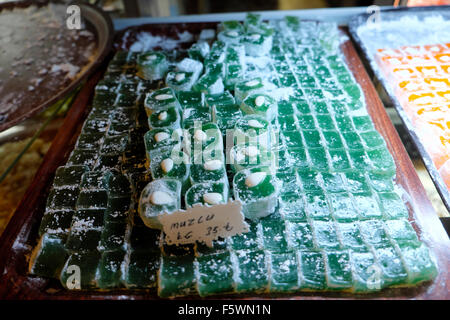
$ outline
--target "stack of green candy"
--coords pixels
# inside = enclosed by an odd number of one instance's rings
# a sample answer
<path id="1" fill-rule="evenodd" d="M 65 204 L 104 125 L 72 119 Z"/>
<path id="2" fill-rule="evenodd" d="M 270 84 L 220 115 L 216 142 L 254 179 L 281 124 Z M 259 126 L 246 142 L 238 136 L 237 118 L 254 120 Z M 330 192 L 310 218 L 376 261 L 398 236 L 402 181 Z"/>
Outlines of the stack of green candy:
<path id="1" fill-rule="evenodd" d="M 105 78 L 98 87 L 90 120 L 95 115 L 107 123 L 104 127 L 88 121 L 82 134 L 68 164 L 58 171 L 41 228 L 41 239 L 30 262 L 31 274 L 67 279 L 69 265 L 80 265 L 82 275 L 81 288 L 157 288 L 161 298 L 197 294 L 203 296 L 227 293 L 283 293 L 305 291 L 346 291 L 360 293 L 377 291 L 386 287 L 412 285 L 435 278 L 437 269 L 427 246 L 419 240 L 408 219 L 408 210 L 394 183 L 396 167 L 383 139 L 375 129 L 366 109 L 362 91 L 349 71 L 339 49 L 338 29 L 335 25 L 300 21 L 294 17 L 263 24 L 259 15 L 249 14 L 243 23 L 228 20 L 219 26 L 220 40 L 213 43 L 208 54 L 201 39 L 189 52 L 189 56 L 203 63 L 204 72 L 189 92 L 176 91 L 172 106 L 181 115 L 173 127 L 159 127 L 145 133 L 145 145 L 134 138 L 149 130 L 143 100 L 156 90 L 155 83 L 135 79 L 135 61 L 139 54 L 119 53 L 111 63 Z M 249 221 L 249 233 L 215 241 L 212 249 L 200 243 L 176 247 L 165 244 L 164 235 L 159 230 L 147 228 L 136 213 L 136 206 L 141 192 L 151 179 L 144 166 L 147 154 L 151 166 L 150 150 L 196 144 L 212 146 L 208 167 L 218 169 L 215 182 L 198 180 L 205 174 L 193 174 L 196 159 L 205 157 L 194 148 L 186 154 L 193 163 L 188 165 L 189 176 L 184 183 L 193 185 L 180 196 L 180 206 L 184 208 L 198 202 L 218 203 L 232 194 L 245 200 L 252 186 L 263 184 L 258 193 L 263 199 Z M 100 160 L 97 151 L 108 137 L 112 126 L 116 145 L 126 146 L 117 166 L 123 175 L 111 171 L 112 176 L 127 176 L 131 183 L 130 208 L 117 211 L 117 216 L 127 216 L 127 235 L 123 248 L 107 251 L 100 240 L 95 250 L 86 247 L 72 253 L 76 240 L 68 246 L 67 237 L 79 223 L 68 218 L 77 214 L 78 193 L 92 191 L 80 181 L 92 171 L 113 164 L 112 160 Z M 262 117 L 280 137 L 263 147 L 245 141 L 236 151 L 249 158 L 262 150 L 275 155 L 277 164 L 254 156 L 256 165 L 227 165 L 228 182 L 232 182 L 233 192 L 227 192 L 228 184 L 222 182 L 223 170 L 216 128 L 223 135 L 246 117 Z M 110 118 L 115 110 L 121 110 L 116 117 L 130 117 L 133 98 L 130 94 L 120 96 L 122 85 L 139 81 L 136 97 L 136 122 L 129 125 L 127 133 L 121 132 L 121 122 Z M 247 96 L 263 93 L 275 100 L 266 110 L 247 103 L 241 108 Z M 104 252 L 118 252 L 107 257 L 123 268 L 105 268 Z M 110 194 L 107 190 L 107 203 L 100 203 L 94 211 L 109 210 Z M 99 222 L 92 220 L 92 230 L 106 230 Z M 270 61 L 262 72 L 255 61 Z M 267 44 L 256 42 L 269 37 L 272 45 L 266 53 Z M 257 45 L 265 57 L 257 58 L 253 45 Z M 186 137 L 177 130 L 178 126 L 192 132 Z M 257 215 L 264 207 L 270 215 L 261 218 Z M 71 173 L 70 178 L 59 178 L 66 171 Z M 266 187 L 266 182 L 272 182 L 276 191 Z M 203 161 L 197 168 L 201 173 L 205 170 Z M 113 158 L 113 150 L 102 157 Z M 129 134 L 129 140 L 115 137 Z M 147 108 L 148 115 L 153 115 L 153 109 Z M 209 136 L 205 129 L 215 129 Z M 247 56 L 242 56 L 241 44 Z"/>

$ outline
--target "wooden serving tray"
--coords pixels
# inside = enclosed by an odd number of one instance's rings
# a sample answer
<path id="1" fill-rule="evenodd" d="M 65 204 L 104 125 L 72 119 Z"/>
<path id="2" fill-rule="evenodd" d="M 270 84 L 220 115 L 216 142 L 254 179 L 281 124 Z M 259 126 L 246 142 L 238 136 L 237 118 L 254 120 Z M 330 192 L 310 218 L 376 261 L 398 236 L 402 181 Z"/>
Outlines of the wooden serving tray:
<path id="1" fill-rule="evenodd" d="M 83 300 L 118 299 L 158 299 L 155 291 L 131 290 L 124 289 L 111 291 L 69 291 L 62 288 L 58 281 L 29 276 L 27 272 L 29 255 L 37 242 L 37 232 L 43 213 L 46 197 L 51 186 L 56 168 L 64 164 L 74 145 L 84 120 L 89 112 L 89 102 L 93 94 L 96 83 L 102 77 L 102 72 L 98 72 L 90 78 L 77 97 L 52 145 L 28 190 L 0 240 L 0 299 L 55 299 L 60 300 L 79 299 Z M 304 299 L 323 299 L 332 298 L 353 299 L 357 298 L 372 299 L 450 299 L 450 279 L 448 273 L 450 266 L 450 241 L 430 202 L 401 141 L 386 112 L 382 103 L 351 42 L 347 40 L 341 46 L 350 68 L 356 79 L 363 89 L 368 109 L 377 129 L 384 137 L 397 166 L 397 183 L 403 187 L 410 197 L 410 218 L 416 231 L 420 230 L 419 237 L 428 244 L 437 258 L 439 273 L 435 281 L 409 288 L 388 288 L 376 293 L 366 294 L 355 294 L 339 292 L 301 292 L 291 295 L 227 295 L 226 298 L 264 299 L 275 298 Z M 204 28 L 216 28 L 216 23 L 200 23 L 198 24 L 146 25 L 127 29 L 117 37 L 116 48 L 128 48 L 122 39 L 132 39 L 136 32 L 147 31 L 156 34 L 166 35 L 183 29 L 195 33 Z M 199 297 L 190 297 L 191 300 Z"/>

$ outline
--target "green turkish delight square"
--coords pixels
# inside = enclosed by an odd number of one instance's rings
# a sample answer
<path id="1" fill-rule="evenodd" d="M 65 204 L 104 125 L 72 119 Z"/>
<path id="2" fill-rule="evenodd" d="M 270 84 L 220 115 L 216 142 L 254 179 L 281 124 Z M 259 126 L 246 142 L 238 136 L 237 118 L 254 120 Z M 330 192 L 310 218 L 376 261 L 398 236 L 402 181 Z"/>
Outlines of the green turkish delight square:
<path id="1" fill-rule="evenodd" d="M 125 251 L 121 250 L 117 250 L 115 251 L 109 251 L 103 252 L 99 262 L 96 278 L 96 281 L 100 289 L 110 289 L 117 288 L 122 286 L 122 266 L 124 262 L 125 255 Z"/>
<path id="2" fill-rule="evenodd" d="M 397 241 L 418 241 L 417 235 L 415 231 L 407 219 L 399 219 L 397 220 L 390 220 L 386 221 L 386 228 L 387 232 L 391 238 Z"/>
<path id="3" fill-rule="evenodd" d="M 129 241 L 129 245 L 132 250 L 139 251 L 143 250 L 160 252 L 160 247 L 159 249 L 161 234 L 161 230 L 148 228 L 144 225 L 138 225 L 135 223 L 132 227 L 130 234 Z M 142 220 L 138 216 L 137 219 Z"/>
<path id="4" fill-rule="evenodd" d="M 387 219 L 391 219 L 406 218 L 409 216 L 408 210 L 405 204 L 398 194 L 393 192 L 389 192 L 385 193 L 378 193 L 379 200 L 385 216 Z"/>
<path id="5" fill-rule="evenodd" d="M 267 290 L 269 282 L 268 275 L 268 265 L 265 252 L 261 250 L 254 251 L 240 250 L 235 252 L 237 261 L 238 270 L 235 286 L 237 292 L 262 292 Z"/>
<path id="6" fill-rule="evenodd" d="M 269 149 L 271 142 L 271 134 L 272 130 L 269 121 L 258 115 L 247 115 L 237 121 L 235 126 L 234 135 L 234 139 L 235 145 L 246 143 L 256 143 L 260 146 Z"/>
<path id="7" fill-rule="evenodd" d="M 106 133 L 107 127 L 109 123 L 110 122 L 106 119 L 96 118 L 88 118 L 85 122 L 83 126 L 82 133 L 87 134 L 102 134 Z"/>
<path id="8" fill-rule="evenodd" d="M 318 172 L 307 170 L 298 170 L 297 173 L 298 178 L 304 191 L 322 191 L 322 186 L 321 188 L 322 183 L 321 180 L 320 175 Z"/>
<path id="9" fill-rule="evenodd" d="M 246 169 L 263 165 L 269 167 L 274 168 L 275 164 L 275 156 L 273 152 L 268 151 L 264 148 L 260 146 L 256 143 L 247 143 L 243 144 L 238 144 L 232 147 L 229 154 L 229 160 L 232 170 L 236 172 Z"/>
<path id="10" fill-rule="evenodd" d="M 160 254 L 154 251 L 142 250 L 131 250 L 128 260 L 125 266 L 125 271 L 123 275 L 123 280 L 124 284 L 128 289 L 132 289 L 155 288 L 157 285 L 157 278 L 158 270 L 160 267 Z"/>
<path id="11" fill-rule="evenodd" d="M 309 114 L 311 113 L 311 109 L 307 101 L 305 100 L 300 99 L 300 100 L 297 99 L 293 101 L 296 108 L 296 111 L 300 114 Z"/>
<path id="12" fill-rule="evenodd" d="M 371 116 L 353 116 L 352 118 L 354 126 L 358 132 L 365 132 L 374 130 L 373 122 L 372 121 L 370 117 Z"/>
<path id="13" fill-rule="evenodd" d="M 270 275 L 270 279 L 269 292 L 293 292 L 299 288 L 299 283 L 298 266 L 296 254 L 293 251 L 288 253 L 271 253 L 270 266 L 271 273 Z"/>
<path id="14" fill-rule="evenodd" d="M 224 92 L 224 86 L 222 78 L 222 72 L 219 72 L 215 69 L 211 71 L 202 75 L 196 83 L 193 88 L 195 91 L 207 94 L 218 94 Z"/>
<path id="15" fill-rule="evenodd" d="M 222 203 L 227 203 L 228 199 L 228 188 L 227 183 L 221 182 L 206 182 L 204 183 L 197 183 L 191 186 L 187 191 L 185 195 L 185 201 L 186 207 L 190 207 L 197 203 L 208 205 L 214 205 Z"/>
<path id="16" fill-rule="evenodd" d="M 165 83 L 174 90 L 177 91 L 189 91 L 193 88 L 192 87 L 197 79 L 197 75 L 192 72 L 176 71 L 169 71 L 166 76 Z"/>
<path id="17" fill-rule="evenodd" d="M 129 134 L 125 133 L 127 134 L 123 134 L 112 136 L 107 136 L 104 141 L 100 149 L 100 154 L 103 155 L 120 155 L 125 151 L 127 146 L 129 142 Z"/>
<path id="18" fill-rule="evenodd" d="M 312 225 L 313 231 L 313 236 L 316 249 L 338 249 L 340 245 L 339 244 L 337 233 L 333 222 L 323 221 L 313 221 Z"/>
<path id="19" fill-rule="evenodd" d="M 258 230 L 258 224 L 253 222 L 248 222 L 249 227 L 249 231 L 241 234 L 230 237 L 230 244 L 232 249 L 235 250 L 252 249 L 256 249 L 262 246 L 262 241 L 260 238 Z"/>
<path id="20" fill-rule="evenodd" d="M 65 238 L 58 235 L 45 233 L 43 234 L 34 250 L 30 259 L 29 268 L 30 273 L 39 276 L 54 278 L 58 278 L 66 260 L 68 254 L 64 244 L 65 242 Z"/>
<path id="21" fill-rule="evenodd" d="M 222 134 L 217 124 L 209 122 L 203 123 L 194 123 L 193 127 L 189 128 L 189 130 L 184 132 L 183 141 L 184 139 L 184 149 L 191 155 L 195 157 L 195 160 L 200 160 L 199 164 L 203 164 L 202 160 L 205 161 L 214 160 L 213 155 L 215 156 L 214 151 L 219 151 L 223 150 L 223 139 Z M 218 152 L 217 157 L 218 160 L 222 158 L 222 154 Z M 202 158 L 198 158 L 199 155 L 202 154 Z"/>
<path id="22" fill-rule="evenodd" d="M 248 80 L 244 80 L 239 82 L 235 84 L 234 92 L 236 100 L 237 103 L 241 103 L 248 95 L 256 93 L 261 92 L 263 91 L 264 85 L 262 79 L 259 77 L 255 78 L 249 79 Z"/>
<path id="23" fill-rule="evenodd" d="M 346 289 L 351 288 L 353 283 L 352 278 L 352 274 L 350 258 L 349 253 L 345 251 L 337 251 L 333 252 L 327 252 L 326 255 L 327 284 L 329 288 L 336 289 Z"/>
<path id="24" fill-rule="evenodd" d="M 73 210 L 77 201 L 77 198 L 79 194 L 79 190 L 70 188 L 68 189 L 52 189 L 47 199 L 46 206 L 47 210 Z"/>
<path id="25" fill-rule="evenodd" d="M 394 190 L 394 188 L 393 177 L 388 176 L 381 174 L 374 173 L 370 173 L 368 174 L 369 182 L 370 184 L 375 191 L 380 192 L 390 192 Z"/>
<path id="26" fill-rule="evenodd" d="M 96 251 L 99 244 L 100 239 L 101 235 L 101 229 L 97 228 L 89 228 L 85 227 L 81 226 L 73 226 L 69 234 L 66 244 L 67 249 L 74 251 Z"/>
<path id="27" fill-rule="evenodd" d="M 225 252 L 223 253 L 205 255 L 197 258 L 196 261 L 198 272 L 197 288 L 200 296 L 205 296 L 215 294 L 225 293 L 233 291 L 233 270 L 231 260 L 230 252 Z"/>
<path id="28" fill-rule="evenodd" d="M 90 168 L 92 168 L 95 164 L 97 160 L 98 154 L 98 150 L 88 150 L 74 149 L 71 154 L 68 160 L 67 165 L 84 165 Z"/>
<path id="29" fill-rule="evenodd" d="M 158 80 L 164 78 L 168 68 L 168 63 L 167 58 L 164 53 L 161 52 L 151 51 L 140 53 L 137 59 L 137 66 L 139 73 L 143 75 L 145 79 L 150 80 Z"/>
<path id="30" fill-rule="evenodd" d="M 62 188 L 78 188 L 80 184 L 82 175 L 90 169 L 86 166 L 60 166 L 56 171 L 54 180 L 53 185 L 55 189 Z"/>
<path id="31" fill-rule="evenodd" d="M 155 111 L 160 110 L 164 110 L 171 107 L 178 108 L 179 104 L 177 98 L 173 89 L 167 87 L 153 91 L 147 94 L 145 100 L 145 108 L 148 115 Z"/>
<path id="32" fill-rule="evenodd" d="M 276 173 L 276 178 L 280 181 L 281 185 L 280 190 L 280 195 L 285 194 L 291 194 L 289 193 L 299 194 L 299 193 L 301 189 L 301 185 L 297 178 L 296 170 L 293 168 L 289 168 L 288 170 L 284 171 L 280 171 Z"/>
<path id="33" fill-rule="evenodd" d="M 209 123 L 212 119 L 211 115 L 211 111 L 209 108 L 205 107 L 206 108 L 185 108 L 183 111 L 182 116 L 182 120 L 183 128 L 185 129 L 189 129 L 199 124 Z"/>
<path id="34" fill-rule="evenodd" d="M 150 115 L 148 119 L 148 123 L 150 130 L 165 128 L 174 130 L 175 129 L 180 128 L 181 124 L 180 114 L 176 108 L 172 107 L 163 110 L 158 110 L 154 112 Z"/>
<path id="35" fill-rule="evenodd" d="M 383 216 L 382 212 L 376 199 L 373 194 L 369 192 L 363 193 L 353 193 L 353 199 L 354 205 L 358 212 L 360 219 L 381 219 Z"/>
<path id="36" fill-rule="evenodd" d="M 378 271 L 376 271 L 381 269 L 377 263 L 374 256 L 371 252 L 351 252 L 351 261 L 353 272 L 353 276 L 354 280 L 353 285 L 353 292 L 367 292 L 379 290 L 382 288 L 382 281 L 381 277 L 377 277 Z"/>
<path id="37" fill-rule="evenodd" d="M 99 253 L 95 251 L 84 251 L 80 252 L 73 252 L 67 260 L 61 272 L 60 279 L 62 286 L 70 290 L 83 289 L 92 289 L 96 287 L 96 281 L 95 277 L 100 257 Z"/>
<path id="38" fill-rule="evenodd" d="M 388 285 L 392 285 L 404 283 L 407 278 L 407 273 L 400 257 L 393 246 L 388 246 L 386 247 L 378 248 L 374 249 L 376 258 L 379 263 L 381 268 L 383 281 Z"/>
<path id="39" fill-rule="evenodd" d="M 311 249 L 314 247 L 313 236 L 313 232 L 310 224 L 304 222 L 290 221 L 286 221 L 286 237 L 287 243 L 289 248 L 294 249 Z"/>
<path id="40" fill-rule="evenodd" d="M 340 149 L 344 148 L 343 140 L 342 139 L 340 135 L 337 131 L 322 131 L 323 136 L 327 147 L 331 149 Z"/>
<path id="41" fill-rule="evenodd" d="M 424 243 L 420 244 L 400 243 L 399 248 L 406 271 L 408 275 L 408 282 L 414 284 L 423 281 L 427 281 L 433 279 L 437 276 L 438 272 L 434 259 L 430 251 Z"/>
<path id="42" fill-rule="evenodd" d="M 357 220 L 359 218 L 357 208 L 353 204 L 352 199 L 348 193 L 333 193 L 326 195 L 329 201 L 332 209 L 332 215 L 336 221 L 342 222 L 351 221 Z"/>
<path id="43" fill-rule="evenodd" d="M 315 118 L 311 115 L 298 115 L 297 117 L 298 121 L 298 125 L 299 129 L 304 130 L 312 130 L 316 129 L 316 125 L 314 119 Z M 303 131 L 304 133 L 306 132 L 305 140 L 308 139 L 308 131 Z"/>
<path id="44" fill-rule="evenodd" d="M 194 260 L 194 256 L 170 256 L 172 257 L 163 256 L 161 259 L 161 263 L 158 275 L 158 295 L 164 298 L 188 295 L 195 292 L 196 280 L 195 273 Z"/>
<path id="45" fill-rule="evenodd" d="M 331 164 L 331 171 L 336 172 L 345 172 L 350 171 L 352 170 L 352 166 L 348 155 L 345 149 L 332 149 L 328 151 L 330 156 Z"/>
<path id="46" fill-rule="evenodd" d="M 180 143 L 182 136 L 180 130 L 174 130 L 166 128 L 159 128 L 157 129 L 149 130 L 144 136 L 145 147 L 147 154 L 152 150 L 158 149 L 163 147 L 174 146 Z"/>
<path id="47" fill-rule="evenodd" d="M 374 149 L 367 151 L 367 155 L 370 163 L 372 167 L 372 171 L 376 173 L 381 173 L 386 175 L 393 176 L 396 174 L 396 166 L 392 156 L 386 147 L 381 147 L 383 148 Z"/>
<path id="48" fill-rule="evenodd" d="M 343 132 L 342 135 L 346 143 L 346 144 L 350 150 L 360 150 L 364 148 L 364 146 L 360 137 L 356 132 Z"/>
<path id="49" fill-rule="evenodd" d="M 326 151 L 323 147 L 319 147 L 321 148 L 309 148 L 308 151 L 309 157 L 311 162 L 310 165 L 313 170 L 324 171 L 329 171 L 330 167 Z"/>
<path id="50" fill-rule="evenodd" d="M 105 222 L 101 235 L 99 247 L 99 251 L 111 251 L 115 250 L 124 249 L 126 245 L 126 239 L 128 228 L 128 224 L 121 222 Z"/>
<path id="51" fill-rule="evenodd" d="M 305 192 L 306 208 L 306 213 L 309 218 L 316 220 L 327 220 L 331 217 L 330 212 L 325 194 L 322 192 L 315 191 L 317 192 Z"/>
<path id="52" fill-rule="evenodd" d="M 369 220 L 365 221 L 360 221 L 360 230 L 365 242 L 375 247 L 383 247 L 390 244 L 389 238 L 384 228 L 383 222 L 378 220 Z"/>
<path id="53" fill-rule="evenodd" d="M 316 117 L 318 124 L 319 128 L 325 131 L 334 131 L 336 130 L 336 126 L 334 123 L 332 116 L 328 115 L 316 115 Z"/>
<path id="54" fill-rule="evenodd" d="M 188 181 L 189 174 L 190 160 L 188 155 L 179 148 L 169 147 L 164 147 L 159 149 L 153 150 L 149 152 L 150 164 L 150 171 L 153 179 L 167 178 L 171 178 L 179 180 L 182 183 L 183 187 L 187 187 L 189 180 Z"/>
<path id="55" fill-rule="evenodd" d="M 355 130 L 353 123 L 350 117 L 346 115 L 336 115 L 335 118 L 336 124 L 338 128 L 341 133 L 348 132 L 354 132 Z"/>
<path id="56" fill-rule="evenodd" d="M 285 239 L 285 225 L 283 220 L 278 217 L 271 216 L 261 219 L 260 225 L 263 243 L 264 249 L 273 252 L 285 252 L 287 249 L 287 243 Z"/>
<path id="57" fill-rule="evenodd" d="M 188 54 L 190 58 L 196 60 L 201 61 L 205 60 L 204 59 L 208 54 L 210 50 L 210 47 L 207 41 L 200 41 L 198 42 L 193 44 L 188 50 Z"/>
<path id="58" fill-rule="evenodd" d="M 39 229 L 39 236 L 41 236 L 45 233 L 53 234 L 58 235 L 63 235 L 68 233 L 71 225 L 72 219 L 74 212 L 73 210 L 57 210 L 55 211 L 46 211 L 42 219 Z"/>
<path id="59" fill-rule="evenodd" d="M 301 287 L 316 290 L 324 289 L 326 286 L 325 268 L 325 264 L 323 256 L 320 252 L 310 251 L 298 251 L 299 259 L 300 263 L 301 277 Z"/>
<path id="60" fill-rule="evenodd" d="M 240 80 L 244 75 L 244 69 L 242 65 L 240 64 L 227 64 L 226 66 L 224 84 L 226 89 L 229 90 L 234 90 L 235 86 Z"/>
<path id="61" fill-rule="evenodd" d="M 348 191 L 352 193 L 365 192 L 371 192 L 371 190 L 368 182 L 366 177 L 362 174 L 362 173 L 354 171 L 356 172 L 351 172 L 345 173 L 346 187 Z"/>
<path id="62" fill-rule="evenodd" d="M 272 35 L 268 35 L 264 34 L 259 32 L 253 32 L 246 35 L 243 39 L 243 43 L 245 47 L 246 56 L 247 55 L 254 57 L 258 57 L 266 55 L 270 52 L 272 45 L 273 40 Z"/>
<path id="63" fill-rule="evenodd" d="M 177 92 L 178 100 L 183 110 L 184 109 L 188 107 L 195 108 L 201 108 L 206 106 L 205 101 L 205 94 L 200 92 L 190 91 L 185 91 L 181 92 Z"/>
<path id="64" fill-rule="evenodd" d="M 79 195 L 76 205 L 77 210 L 90 209 L 105 209 L 107 205 L 107 201 L 108 199 L 106 190 L 82 190 Z"/>
<path id="65" fill-rule="evenodd" d="M 264 118 L 271 122 L 275 117 L 277 113 L 277 105 L 275 99 L 268 95 L 263 93 L 252 93 L 247 95 L 245 99 L 241 103 L 240 107 L 245 114 L 254 114 L 259 115 Z"/>
<path id="66" fill-rule="evenodd" d="M 382 136 L 381 136 L 379 132 L 375 131 L 369 131 L 365 132 L 361 132 L 360 135 L 364 144 L 365 149 L 367 150 L 374 149 L 376 148 L 385 146 L 385 142 Z"/>
<path id="67" fill-rule="evenodd" d="M 128 217 L 131 204 L 131 197 L 108 197 L 107 206 L 105 211 L 104 209 L 104 222 L 122 222 Z"/>
<path id="68" fill-rule="evenodd" d="M 303 197 L 298 193 L 285 193 L 281 195 L 279 201 L 279 208 L 278 210 L 280 214 L 282 219 L 290 221 L 295 221 L 302 222 L 306 221 L 305 205 Z"/>
<path id="69" fill-rule="evenodd" d="M 366 248 L 357 223 L 355 222 L 348 222 L 343 223 L 336 223 L 336 229 L 339 235 L 342 247 L 356 251 L 365 251 Z"/>
<path id="70" fill-rule="evenodd" d="M 336 173 L 326 173 L 322 172 L 321 175 L 323 183 L 323 185 L 326 191 L 332 193 L 337 193 L 346 191 L 345 187 L 344 180 L 341 175 L 342 174 Z"/>
<path id="71" fill-rule="evenodd" d="M 217 240 L 213 240 L 212 243 L 212 247 L 210 247 L 203 242 L 196 242 L 195 247 L 195 253 L 196 257 L 200 257 L 205 255 L 209 255 L 213 254 L 222 253 L 227 250 L 228 246 L 228 240 L 226 239 L 220 238 Z"/>

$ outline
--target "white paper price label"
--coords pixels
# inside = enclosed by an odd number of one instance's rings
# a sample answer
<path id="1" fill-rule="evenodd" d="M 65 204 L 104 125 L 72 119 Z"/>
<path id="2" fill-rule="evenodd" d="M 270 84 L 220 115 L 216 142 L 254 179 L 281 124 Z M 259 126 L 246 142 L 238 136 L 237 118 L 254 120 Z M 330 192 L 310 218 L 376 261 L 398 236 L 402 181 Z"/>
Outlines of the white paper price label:
<path id="1" fill-rule="evenodd" d="M 204 242 L 207 246 L 212 246 L 212 241 L 219 238 L 224 238 L 247 232 L 249 227 L 245 221 L 241 209 L 242 205 L 240 201 L 230 201 L 226 204 L 219 204 L 212 206 L 197 204 L 186 210 L 179 210 L 169 214 L 165 214 L 159 217 L 159 220 L 163 226 L 163 230 L 166 235 L 166 240 L 168 244 L 185 244 L 199 242 Z"/>

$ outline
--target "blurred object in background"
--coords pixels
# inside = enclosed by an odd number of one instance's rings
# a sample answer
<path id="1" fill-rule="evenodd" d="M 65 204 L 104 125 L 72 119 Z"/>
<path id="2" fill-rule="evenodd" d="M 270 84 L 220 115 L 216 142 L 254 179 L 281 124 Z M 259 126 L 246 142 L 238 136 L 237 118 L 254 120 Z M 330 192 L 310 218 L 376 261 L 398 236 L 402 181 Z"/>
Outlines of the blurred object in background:
<path id="1" fill-rule="evenodd" d="M 407 2 L 407 6 L 431 6 L 446 5 L 450 5 L 450 0 L 408 0 Z"/>

